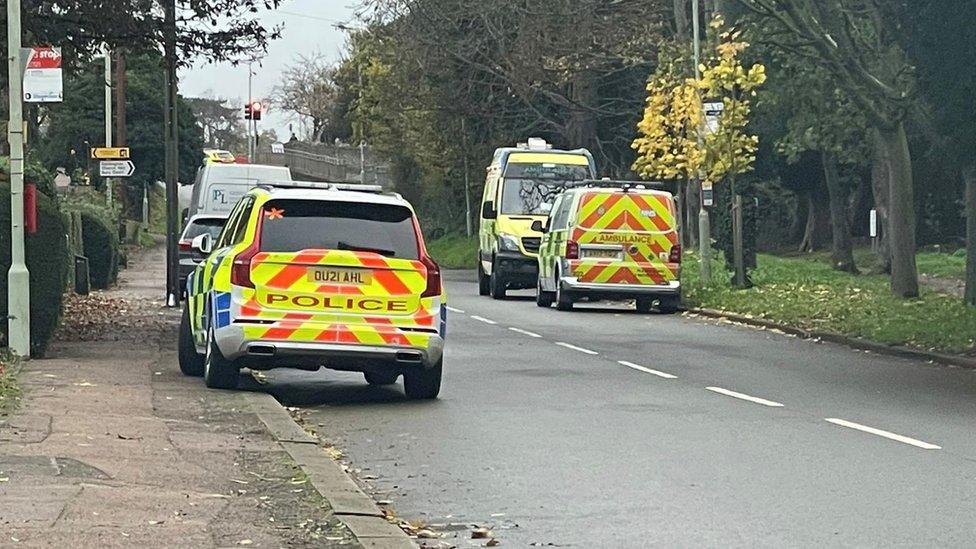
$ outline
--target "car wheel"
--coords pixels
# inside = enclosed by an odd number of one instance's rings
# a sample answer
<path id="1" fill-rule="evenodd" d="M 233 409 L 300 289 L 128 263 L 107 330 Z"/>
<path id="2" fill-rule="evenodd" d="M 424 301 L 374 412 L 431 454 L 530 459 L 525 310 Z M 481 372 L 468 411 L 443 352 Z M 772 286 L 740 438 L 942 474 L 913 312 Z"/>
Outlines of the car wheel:
<path id="1" fill-rule="evenodd" d="M 574 302 L 572 296 L 564 289 L 562 281 L 557 278 L 556 285 L 556 290 L 555 301 L 557 310 L 562 311 L 572 311 Z"/>
<path id="2" fill-rule="evenodd" d="M 439 393 L 441 384 L 443 359 L 442 357 L 433 368 L 427 369 L 418 368 L 404 373 L 404 387 L 407 398 L 414 400 L 427 400 L 436 399 Z"/>
<path id="3" fill-rule="evenodd" d="M 496 300 L 502 300 L 506 299 L 506 291 L 507 293 L 506 282 L 499 276 L 497 265 L 493 265 L 493 271 L 489 278 L 489 292 L 492 298 Z"/>
<path id="4" fill-rule="evenodd" d="M 636 299 L 636 308 L 637 312 L 641 314 L 645 314 L 650 313 L 653 305 L 653 299 L 648 297 L 641 297 Z"/>
<path id="5" fill-rule="evenodd" d="M 204 380 L 207 387 L 211 388 L 232 390 L 237 388 L 241 369 L 232 361 L 227 360 L 222 354 L 215 340 L 214 328 L 212 324 L 208 327 L 207 338 L 207 349 L 204 364 Z"/>
<path id="6" fill-rule="evenodd" d="M 181 372 L 185 375 L 196 377 L 202 376 L 204 372 L 204 357 L 197 352 L 193 338 L 192 331 L 190 327 L 189 310 L 184 307 L 179 330 L 178 343 L 178 360 Z"/>
<path id="7" fill-rule="evenodd" d="M 543 290 L 542 283 L 540 278 L 537 284 L 537 290 L 536 303 L 538 307 L 545 308 L 550 308 L 554 301 L 554 297 L 552 292 L 547 292 Z"/>
<path id="8" fill-rule="evenodd" d="M 485 274 L 479 257 L 478 266 L 478 288 L 480 296 L 488 296 L 490 293 L 490 281 L 489 276 Z"/>
<path id="9" fill-rule="evenodd" d="M 680 308 L 680 304 L 681 300 L 680 296 L 670 296 L 668 297 L 664 297 L 659 300 L 658 310 L 664 314 L 674 314 L 678 312 Z"/>
<path id="10" fill-rule="evenodd" d="M 396 383 L 400 373 L 394 372 L 364 372 L 364 376 L 367 383 L 374 386 L 387 386 Z"/>

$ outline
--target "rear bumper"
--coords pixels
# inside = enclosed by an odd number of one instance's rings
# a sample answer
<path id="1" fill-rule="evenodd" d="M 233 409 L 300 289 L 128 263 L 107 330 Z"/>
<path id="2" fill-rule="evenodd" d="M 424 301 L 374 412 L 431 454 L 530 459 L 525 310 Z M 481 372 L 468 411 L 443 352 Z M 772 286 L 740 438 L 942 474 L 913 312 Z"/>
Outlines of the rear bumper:
<path id="1" fill-rule="evenodd" d="M 660 296 L 679 296 L 681 291 L 680 281 L 673 281 L 664 285 L 606 284 L 581 282 L 576 278 L 563 277 L 561 281 L 565 289 L 575 293 L 596 293 L 602 295 L 607 295 L 629 297 Z"/>
<path id="2" fill-rule="evenodd" d="M 379 370 L 403 370 L 413 368 L 431 368 L 443 357 L 443 339 L 439 337 L 431 337 L 427 346 L 381 346 L 327 343 L 288 342 L 278 341 L 247 341 L 240 344 L 236 356 L 252 367 L 261 368 L 289 367 L 310 368 L 325 367 L 338 370 L 360 371 Z"/>

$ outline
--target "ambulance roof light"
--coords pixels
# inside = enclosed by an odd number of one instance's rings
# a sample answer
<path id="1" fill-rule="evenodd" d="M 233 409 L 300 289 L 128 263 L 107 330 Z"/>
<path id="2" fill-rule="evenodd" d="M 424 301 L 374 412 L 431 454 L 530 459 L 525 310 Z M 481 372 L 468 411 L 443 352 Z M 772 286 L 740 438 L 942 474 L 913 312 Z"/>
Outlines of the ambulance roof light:
<path id="1" fill-rule="evenodd" d="M 545 139 L 541 138 L 529 138 L 528 141 L 527 146 L 529 150 L 538 151 L 550 150 L 552 147 Z"/>

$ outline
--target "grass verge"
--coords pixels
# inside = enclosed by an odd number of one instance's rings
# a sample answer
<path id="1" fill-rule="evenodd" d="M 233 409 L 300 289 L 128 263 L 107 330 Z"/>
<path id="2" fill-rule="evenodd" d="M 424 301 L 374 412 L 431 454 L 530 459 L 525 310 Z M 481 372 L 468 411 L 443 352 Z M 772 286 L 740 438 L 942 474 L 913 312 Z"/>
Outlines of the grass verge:
<path id="1" fill-rule="evenodd" d="M 0 358 L 0 416 L 5 416 L 12 412 L 20 402 L 22 391 L 17 382 L 17 374 L 19 370 L 19 361 L 11 355 L 4 353 Z"/>
<path id="2" fill-rule="evenodd" d="M 739 313 L 814 331 L 831 332 L 886 344 L 907 346 L 946 353 L 976 355 L 976 309 L 966 307 L 960 299 L 924 290 L 920 298 L 908 300 L 897 298 L 890 293 L 888 276 L 880 275 L 852 275 L 835 271 L 818 257 L 793 258 L 759 255 L 758 267 L 751 275 L 756 287 L 745 290 L 733 290 L 730 284 L 731 277 L 717 261 L 713 269 L 713 281 L 707 288 L 701 281 L 697 256 L 688 253 L 683 274 L 684 297 L 687 304 Z"/>
<path id="3" fill-rule="evenodd" d="M 478 239 L 452 235 L 433 240 L 427 243 L 428 252 L 438 263 L 442 269 L 477 269 Z"/>

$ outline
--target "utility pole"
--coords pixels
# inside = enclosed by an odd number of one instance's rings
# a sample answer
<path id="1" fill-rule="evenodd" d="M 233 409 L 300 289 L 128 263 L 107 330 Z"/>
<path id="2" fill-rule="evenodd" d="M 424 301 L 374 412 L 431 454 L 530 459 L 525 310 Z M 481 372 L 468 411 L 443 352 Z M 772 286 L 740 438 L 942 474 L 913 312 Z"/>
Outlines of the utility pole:
<path id="1" fill-rule="evenodd" d="M 702 201 L 699 213 L 699 242 L 700 264 L 700 276 L 703 283 L 709 283 L 711 279 L 711 253 L 710 220 L 708 212 L 704 202 L 705 192 L 699 192 Z M 696 82 L 700 82 L 701 78 L 700 65 L 701 55 L 700 32 L 700 19 L 699 0 L 692 0 L 693 21 L 694 63 L 695 76 Z M 701 128 L 698 133 L 699 146 L 702 145 L 703 138 Z M 699 186 L 701 183 L 701 177 L 699 177 Z"/>
<path id="2" fill-rule="evenodd" d="M 117 146 L 126 146 L 127 142 L 126 119 L 126 95 L 127 91 L 126 64 L 125 54 L 121 48 L 116 48 L 115 53 L 114 67 L 115 75 L 115 119 L 116 119 L 114 140 Z"/>
<path id="3" fill-rule="evenodd" d="M 112 134 L 112 125 L 113 121 L 112 104 L 112 53 L 106 43 L 103 47 L 104 63 L 104 122 L 105 132 L 104 147 L 113 147 Z M 111 209 L 113 196 L 112 189 L 112 178 L 105 178 L 105 184 L 106 202 Z"/>
<path id="4" fill-rule="evenodd" d="M 176 0 L 163 0 L 165 14 L 164 27 L 164 49 L 166 84 L 165 97 L 165 170 L 167 205 L 167 306 L 174 307 L 179 303 L 177 238 L 178 222 L 178 170 L 179 166 L 178 153 L 178 127 L 176 55 Z"/>
<path id="5" fill-rule="evenodd" d="M 11 265 L 8 272 L 8 345 L 12 352 L 23 357 L 30 357 L 30 287 L 29 274 L 25 261 L 24 200 L 24 148 L 23 97 L 21 63 L 21 0 L 7 0 L 8 78 L 9 111 L 8 134 L 10 153 L 11 258 Z"/>
<path id="6" fill-rule="evenodd" d="M 253 115 L 247 122 L 248 146 L 248 159 L 249 163 L 253 163 L 255 158 L 255 149 L 254 136 L 255 124 L 254 125 Z M 253 61 L 248 61 L 248 78 L 247 105 L 250 107 L 253 103 L 253 93 L 252 88 L 253 72 L 252 67 Z"/>
<path id="7" fill-rule="evenodd" d="M 473 233 L 472 223 L 469 174 L 469 162 L 467 145 L 466 124 L 465 118 L 462 115 L 461 122 L 462 141 L 464 172 L 464 186 L 465 208 L 465 219 L 466 235 L 469 239 Z"/>
<path id="8" fill-rule="evenodd" d="M 365 129 L 365 125 L 362 119 L 362 104 L 364 97 L 362 64 L 358 68 L 359 100 L 359 135 L 360 165 L 360 182 L 365 184 L 365 138 L 364 133 Z"/>

